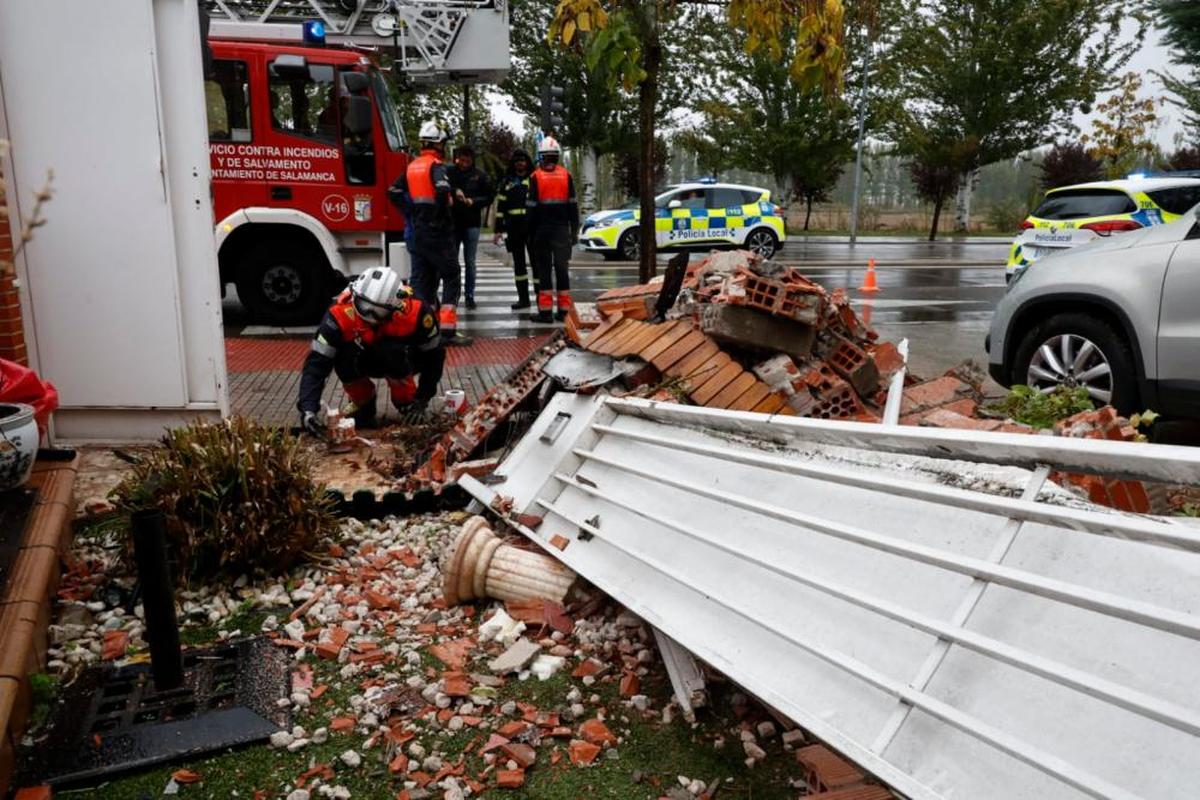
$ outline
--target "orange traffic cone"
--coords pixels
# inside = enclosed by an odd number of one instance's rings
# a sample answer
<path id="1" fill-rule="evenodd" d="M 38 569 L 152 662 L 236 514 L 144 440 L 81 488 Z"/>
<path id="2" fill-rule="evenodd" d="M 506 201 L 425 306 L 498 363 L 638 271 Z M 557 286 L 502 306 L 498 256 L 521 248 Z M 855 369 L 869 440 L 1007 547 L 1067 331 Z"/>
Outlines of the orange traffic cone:
<path id="1" fill-rule="evenodd" d="M 868 268 L 864 278 L 864 283 L 857 289 L 861 292 L 873 293 L 880 291 L 877 281 L 875 267 L 875 260 L 871 257 L 868 261 Z"/>
<path id="2" fill-rule="evenodd" d="M 860 315 L 859 313 L 860 318 L 865 325 L 870 326 L 873 312 L 873 302 L 865 302 L 861 305 Z"/>

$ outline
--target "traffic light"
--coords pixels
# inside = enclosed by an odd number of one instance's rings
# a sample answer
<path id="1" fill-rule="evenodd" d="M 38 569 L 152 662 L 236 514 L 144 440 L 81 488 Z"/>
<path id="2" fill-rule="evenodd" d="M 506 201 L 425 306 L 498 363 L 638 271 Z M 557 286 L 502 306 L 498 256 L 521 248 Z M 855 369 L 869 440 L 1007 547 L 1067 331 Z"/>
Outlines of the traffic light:
<path id="1" fill-rule="evenodd" d="M 565 95 L 565 91 L 563 87 L 548 84 L 543 86 L 541 102 L 541 128 L 546 133 L 557 133 L 563 124 L 562 115 L 564 111 L 563 99 Z"/>

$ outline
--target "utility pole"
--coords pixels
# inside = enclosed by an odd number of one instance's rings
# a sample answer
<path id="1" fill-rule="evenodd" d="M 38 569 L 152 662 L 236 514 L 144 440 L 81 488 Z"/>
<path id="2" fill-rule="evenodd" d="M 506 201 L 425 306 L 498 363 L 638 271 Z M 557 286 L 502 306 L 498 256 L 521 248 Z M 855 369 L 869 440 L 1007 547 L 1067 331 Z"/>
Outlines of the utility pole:
<path id="1" fill-rule="evenodd" d="M 472 138 L 469 101 L 470 101 L 470 85 L 464 84 L 462 88 L 463 93 L 462 102 L 463 136 L 462 144 L 466 145 L 472 143 Z"/>
<path id="2" fill-rule="evenodd" d="M 857 236 L 861 175 L 864 141 L 865 120 L 867 104 L 867 95 L 872 51 L 871 30 L 868 26 L 867 35 L 867 46 L 864 58 L 863 74 L 859 99 L 858 131 L 850 219 L 850 241 L 851 245 L 856 243 Z"/>

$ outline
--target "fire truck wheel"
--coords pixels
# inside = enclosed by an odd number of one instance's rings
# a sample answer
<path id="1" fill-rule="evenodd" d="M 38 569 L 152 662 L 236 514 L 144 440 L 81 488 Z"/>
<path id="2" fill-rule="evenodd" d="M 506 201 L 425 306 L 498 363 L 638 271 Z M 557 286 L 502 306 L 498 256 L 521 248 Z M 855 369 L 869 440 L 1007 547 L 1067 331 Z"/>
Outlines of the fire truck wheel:
<path id="1" fill-rule="evenodd" d="M 239 266 L 237 284 L 239 298 L 252 319 L 263 324 L 286 325 L 308 324 L 318 320 L 329 303 L 328 278 L 329 268 L 322 256 L 303 244 L 282 240 L 266 240 L 248 249 Z"/>

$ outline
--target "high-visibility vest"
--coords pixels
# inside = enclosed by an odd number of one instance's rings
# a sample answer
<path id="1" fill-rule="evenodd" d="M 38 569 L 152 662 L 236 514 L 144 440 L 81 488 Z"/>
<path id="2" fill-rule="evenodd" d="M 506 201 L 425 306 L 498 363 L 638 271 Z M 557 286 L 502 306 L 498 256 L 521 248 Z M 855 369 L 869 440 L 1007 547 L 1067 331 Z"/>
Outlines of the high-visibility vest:
<path id="1" fill-rule="evenodd" d="M 436 204 L 436 193 L 432 176 L 432 170 L 435 165 L 442 163 L 440 158 L 435 150 L 423 150 L 420 155 L 407 165 L 406 176 L 409 196 L 414 204 Z"/>
<path id="2" fill-rule="evenodd" d="M 364 346 L 369 346 L 384 338 L 406 338 L 412 336 L 417 330 L 422 310 L 422 304 L 414 299 L 405 300 L 402 305 L 387 321 L 380 325 L 372 325 L 364 320 L 354 307 L 351 294 L 348 290 L 340 295 L 337 301 L 330 311 L 342 334 L 344 342 L 361 342 Z"/>
<path id="3" fill-rule="evenodd" d="M 572 202 L 570 196 L 570 174 L 563 166 L 556 166 L 552 172 L 540 167 L 534 172 L 537 188 L 537 200 L 538 204 L 552 205 Z"/>

